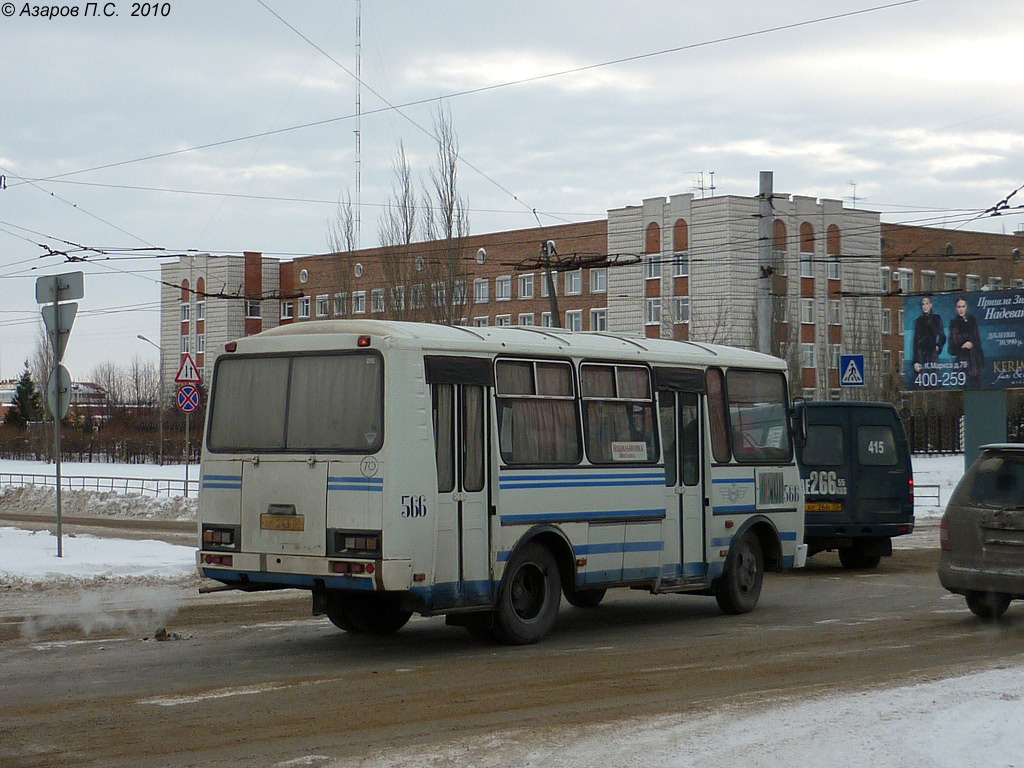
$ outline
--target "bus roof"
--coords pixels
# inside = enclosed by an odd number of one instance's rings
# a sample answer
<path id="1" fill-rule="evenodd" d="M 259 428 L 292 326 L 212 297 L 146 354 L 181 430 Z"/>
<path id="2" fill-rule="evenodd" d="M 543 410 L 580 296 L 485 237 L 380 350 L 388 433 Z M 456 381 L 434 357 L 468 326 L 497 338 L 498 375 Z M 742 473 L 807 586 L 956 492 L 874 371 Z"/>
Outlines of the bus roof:
<path id="1" fill-rule="evenodd" d="M 605 332 L 575 332 L 559 328 L 510 326 L 467 327 L 413 322 L 374 320 L 320 320 L 289 324 L 237 340 L 237 352 L 244 353 L 291 349 L 330 349 L 334 347 L 325 336 L 343 334 L 387 338 L 394 346 L 422 349 L 428 352 L 480 354 L 523 354 L 625 359 L 634 358 L 652 363 L 737 366 L 785 370 L 787 365 L 779 358 L 743 349 L 708 343 L 631 337 Z"/>

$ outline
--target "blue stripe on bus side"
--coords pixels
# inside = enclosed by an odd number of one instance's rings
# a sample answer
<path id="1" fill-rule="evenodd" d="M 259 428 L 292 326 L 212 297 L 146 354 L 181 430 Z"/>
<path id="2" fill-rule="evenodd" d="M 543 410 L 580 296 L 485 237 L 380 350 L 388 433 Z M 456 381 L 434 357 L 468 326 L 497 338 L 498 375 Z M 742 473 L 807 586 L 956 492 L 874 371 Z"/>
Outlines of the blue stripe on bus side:
<path id="1" fill-rule="evenodd" d="M 665 519 L 666 511 L 663 507 L 654 509 L 626 510 L 603 510 L 597 511 L 505 514 L 500 517 L 503 525 L 540 523 L 545 522 L 594 522 L 608 520 L 622 520 L 627 522 L 642 519 Z"/>
<path id="2" fill-rule="evenodd" d="M 327 484 L 328 491 L 358 491 L 379 493 L 383 493 L 383 478 L 345 477 L 328 477 Z"/>
<path id="3" fill-rule="evenodd" d="M 742 504 L 744 505 L 713 506 L 712 511 L 713 515 L 740 513 L 754 512 L 757 511 L 756 505 L 752 504 Z"/>
<path id="4" fill-rule="evenodd" d="M 753 478 L 719 478 L 715 479 L 712 479 L 712 484 L 726 484 L 743 483 L 752 484 L 755 482 Z"/>
<path id="5" fill-rule="evenodd" d="M 242 477 L 239 475 L 211 475 L 202 476 L 201 487 L 207 489 L 225 489 L 240 490 L 242 486 Z"/>
<path id="6" fill-rule="evenodd" d="M 517 476 L 503 474 L 499 475 L 499 488 L 507 490 L 518 489 L 557 488 L 636 486 L 659 486 L 664 484 L 664 472 L 660 470 L 656 472 L 611 473 L 536 474 Z"/>
<path id="7" fill-rule="evenodd" d="M 623 552 L 633 552 L 664 551 L 664 541 L 647 541 L 645 542 L 619 542 L 596 544 L 578 545 L 573 547 L 573 552 L 577 556 Z M 510 551 L 498 551 L 497 556 L 498 562 L 507 562 L 511 554 Z"/>
<path id="8" fill-rule="evenodd" d="M 713 538 L 711 539 L 710 546 L 715 547 L 725 547 L 731 544 L 733 536 L 725 536 L 727 537 Z M 783 531 L 779 533 L 780 541 L 797 541 L 797 533 L 793 531 Z"/>

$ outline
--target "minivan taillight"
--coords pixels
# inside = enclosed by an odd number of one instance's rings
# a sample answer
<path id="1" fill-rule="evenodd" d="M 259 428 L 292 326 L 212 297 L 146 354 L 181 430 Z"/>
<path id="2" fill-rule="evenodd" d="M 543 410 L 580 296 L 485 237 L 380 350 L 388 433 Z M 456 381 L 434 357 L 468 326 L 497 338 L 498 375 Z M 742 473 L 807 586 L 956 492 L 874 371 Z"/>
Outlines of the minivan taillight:
<path id="1" fill-rule="evenodd" d="M 940 549 L 944 551 L 951 551 L 949 536 L 948 517 L 944 514 L 941 519 L 939 528 L 940 536 Z"/>
<path id="2" fill-rule="evenodd" d="M 914 480 L 912 475 L 908 477 L 909 491 L 909 496 L 910 504 L 913 505 L 914 503 Z"/>

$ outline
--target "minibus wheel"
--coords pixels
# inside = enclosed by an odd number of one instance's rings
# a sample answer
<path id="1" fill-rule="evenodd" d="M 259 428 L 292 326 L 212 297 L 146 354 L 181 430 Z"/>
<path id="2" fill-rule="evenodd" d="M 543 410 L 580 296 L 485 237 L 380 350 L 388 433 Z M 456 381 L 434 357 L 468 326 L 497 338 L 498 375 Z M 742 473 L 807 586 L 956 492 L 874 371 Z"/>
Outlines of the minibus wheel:
<path id="1" fill-rule="evenodd" d="M 496 611 L 494 632 L 497 639 L 507 644 L 521 645 L 536 643 L 547 634 L 553 625 L 557 615 L 561 596 L 561 585 L 557 563 L 548 549 L 534 541 L 518 549 L 507 565 Z"/>
<path id="2" fill-rule="evenodd" d="M 750 612 L 756 607 L 763 582 L 764 569 L 761 545 L 757 536 L 749 532 L 730 548 L 723 575 L 715 582 L 714 593 L 720 609 L 727 614 L 740 614 Z"/>

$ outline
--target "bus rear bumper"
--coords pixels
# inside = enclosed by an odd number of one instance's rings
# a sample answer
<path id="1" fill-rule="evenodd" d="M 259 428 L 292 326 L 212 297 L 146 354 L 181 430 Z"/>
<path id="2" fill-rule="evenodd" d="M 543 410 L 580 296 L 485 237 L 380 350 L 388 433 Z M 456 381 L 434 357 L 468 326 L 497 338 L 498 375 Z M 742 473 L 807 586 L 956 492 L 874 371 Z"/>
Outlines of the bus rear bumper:
<path id="1" fill-rule="evenodd" d="M 197 554 L 197 567 L 203 577 L 242 587 L 253 584 L 271 584 L 277 587 L 312 588 L 319 585 L 336 589 L 407 591 L 413 586 L 412 560 L 406 559 L 363 560 L 306 556 L 251 553 L 230 553 L 199 550 Z"/>

